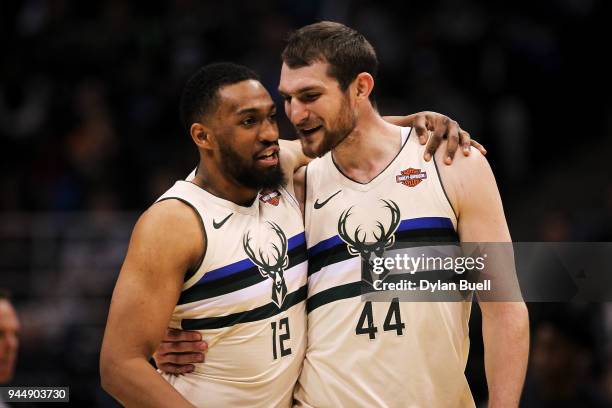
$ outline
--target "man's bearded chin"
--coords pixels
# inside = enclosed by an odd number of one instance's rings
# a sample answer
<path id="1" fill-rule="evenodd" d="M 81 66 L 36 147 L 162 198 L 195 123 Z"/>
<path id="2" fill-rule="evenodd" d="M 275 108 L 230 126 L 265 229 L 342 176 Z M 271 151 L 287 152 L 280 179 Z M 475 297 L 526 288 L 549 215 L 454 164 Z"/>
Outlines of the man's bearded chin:
<path id="1" fill-rule="evenodd" d="M 276 189 L 282 185 L 285 181 L 284 173 L 280 164 L 280 159 L 276 166 L 267 168 L 260 168 L 256 167 L 254 161 L 250 167 L 244 164 L 242 159 L 233 150 L 222 144 L 220 144 L 221 161 L 223 170 L 237 182 L 245 187 L 259 190 L 262 189 Z"/>
<path id="2" fill-rule="evenodd" d="M 356 116 L 350 109 L 348 102 L 345 100 L 341 107 L 333 127 L 329 130 L 324 128 L 324 134 L 320 145 L 316 152 L 312 151 L 313 156 L 309 156 L 306 150 L 304 153 L 309 157 L 320 157 L 324 155 L 340 144 L 356 127 Z"/>

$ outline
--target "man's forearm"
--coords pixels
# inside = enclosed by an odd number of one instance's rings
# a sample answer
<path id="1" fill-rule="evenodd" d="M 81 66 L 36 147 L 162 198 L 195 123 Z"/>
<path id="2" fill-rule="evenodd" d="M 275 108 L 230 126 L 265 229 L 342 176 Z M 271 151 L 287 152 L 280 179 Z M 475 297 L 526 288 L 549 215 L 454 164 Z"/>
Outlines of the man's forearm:
<path id="1" fill-rule="evenodd" d="M 483 316 L 483 337 L 485 353 L 485 365 L 489 394 L 489 407 L 518 407 L 528 361 L 529 341 L 529 327 L 527 309 L 523 302 L 484 302 L 480 304 Z"/>
<path id="2" fill-rule="evenodd" d="M 101 361 L 101 367 L 102 387 L 125 406 L 168 407 L 178 407 L 193 408 L 193 405 L 186 400 L 166 381 L 155 370 L 144 358 L 134 358 L 121 361 L 117 359 L 108 362 Z"/>
<path id="3" fill-rule="evenodd" d="M 401 116 L 383 116 L 384 120 L 397 126 L 410 127 L 414 125 L 414 120 L 417 114 L 409 114 L 411 115 Z"/>
<path id="4" fill-rule="evenodd" d="M 287 172 L 287 174 L 291 174 L 301 167 L 306 165 L 313 159 L 307 157 L 303 152 L 300 141 L 295 139 L 291 141 L 287 140 L 279 139 L 281 162 L 281 166 L 283 166 L 283 170 Z"/>

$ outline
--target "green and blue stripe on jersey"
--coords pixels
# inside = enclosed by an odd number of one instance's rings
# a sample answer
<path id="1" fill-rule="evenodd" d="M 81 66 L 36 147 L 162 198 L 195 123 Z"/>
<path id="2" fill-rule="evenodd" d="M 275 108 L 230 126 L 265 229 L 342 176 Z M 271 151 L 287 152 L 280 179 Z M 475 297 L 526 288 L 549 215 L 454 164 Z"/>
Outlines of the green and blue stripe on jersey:
<path id="1" fill-rule="evenodd" d="M 178 302 L 178 306 L 184 304 L 214 297 L 240 290 L 259 283 L 267 279 L 260 274 L 256 265 L 248 257 L 242 260 L 205 273 L 203 277 L 192 286 L 182 292 Z M 287 255 L 289 259 L 289 264 L 287 270 L 306 261 L 307 257 L 305 238 L 305 234 L 303 232 L 288 239 L 288 248 Z"/>
<path id="2" fill-rule="evenodd" d="M 422 217 L 402 220 L 395 233 L 395 240 L 394 249 L 438 245 L 446 245 L 459 242 L 459 237 L 451 220 L 446 217 Z M 308 272 L 309 277 L 318 272 L 323 268 L 356 257 L 348 252 L 347 245 L 339 236 L 335 235 L 308 248 L 308 257 L 309 261 Z M 339 300 L 360 296 L 364 293 L 364 282 L 360 280 L 343 284 L 309 295 L 307 302 L 307 309 L 309 313 L 321 306 Z"/>

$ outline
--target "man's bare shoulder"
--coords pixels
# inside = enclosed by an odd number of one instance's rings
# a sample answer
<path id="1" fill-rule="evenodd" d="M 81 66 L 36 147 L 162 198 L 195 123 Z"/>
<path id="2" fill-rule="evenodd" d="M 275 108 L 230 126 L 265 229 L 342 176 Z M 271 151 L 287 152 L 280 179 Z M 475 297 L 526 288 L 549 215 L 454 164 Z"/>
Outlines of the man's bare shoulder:
<path id="1" fill-rule="evenodd" d="M 460 174 L 457 174 L 457 170 L 477 172 L 488 169 L 490 172 L 490 166 L 485 156 L 477 149 L 473 147 L 470 147 L 470 154 L 466 157 L 462 152 L 458 152 L 454 157 L 452 164 L 448 165 L 444 163 L 444 158 L 446 150 L 447 141 L 445 139 L 435 153 L 436 165 L 441 173 L 455 174 L 456 177 L 464 177 Z"/>
<path id="2" fill-rule="evenodd" d="M 178 199 L 166 199 L 153 204 L 139 218 L 137 225 L 145 229 L 149 232 L 165 232 L 171 234 L 176 231 L 185 232 L 196 231 L 200 228 L 201 222 L 200 217 L 190 205 Z"/>
<path id="3" fill-rule="evenodd" d="M 447 142 L 445 139 L 435 153 L 434 157 L 436 164 L 442 183 L 452 205 L 457 210 L 470 199 L 478 199 L 477 195 L 485 192 L 491 188 L 498 189 L 490 166 L 485 156 L 480 153 L 476 148 L 470 147 L 470 152 L 469 156 L 465 156 L 460 151 L 456 154 L 451 165 L 444 164 L 444 156 Z"/>
<path id="4" fill-rule="evenodd" d="M 167 199 L 154 204 L 142 214 L 137 222 L 133 232 L 130 247 L 144 249 L 154 257 L 175 256 L 189 264 L 194 263 L 200 258 L 206 243 L 202 222 L 199 216 L 193 208 L 180 200 L 172 199 Z"/>

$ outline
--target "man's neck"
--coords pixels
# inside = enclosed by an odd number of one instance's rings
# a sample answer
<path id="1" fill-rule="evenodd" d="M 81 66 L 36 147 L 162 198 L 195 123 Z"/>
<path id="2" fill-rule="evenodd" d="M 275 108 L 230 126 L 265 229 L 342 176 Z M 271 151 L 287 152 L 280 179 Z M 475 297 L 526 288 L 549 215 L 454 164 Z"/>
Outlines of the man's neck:
<path id="1" fill-rule="evenodd" d="M 192 182 L 208 192 L 218 197 L 242 206 L 251 206 L 257 195 L 258 190 L 246 187 L 224 177 L 219 176 L 220 172 L 216 172 L 217 176 L 211 176 L 211 171 L 202 165 L 202 159 Z"/>
<path id="2" fill-rule="evenodd" d="M 332 154 L 334 161 L 338 167 L 346 176 L 360 183 L 368 183 L 384 170 L 395 157 L 401 147 L 401 139 L 400 128 L 387 122 L 372 108 L 360 113 L 357 126 L 341 143 L 332 150 Z"/>

